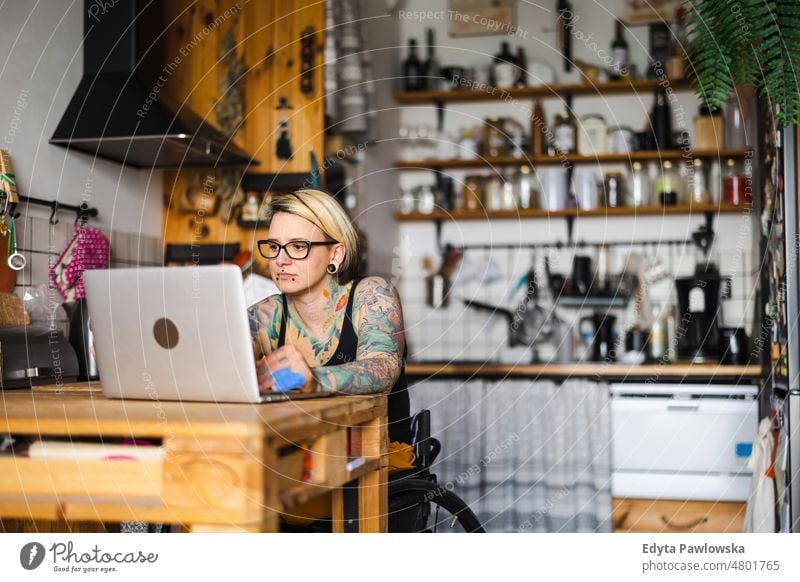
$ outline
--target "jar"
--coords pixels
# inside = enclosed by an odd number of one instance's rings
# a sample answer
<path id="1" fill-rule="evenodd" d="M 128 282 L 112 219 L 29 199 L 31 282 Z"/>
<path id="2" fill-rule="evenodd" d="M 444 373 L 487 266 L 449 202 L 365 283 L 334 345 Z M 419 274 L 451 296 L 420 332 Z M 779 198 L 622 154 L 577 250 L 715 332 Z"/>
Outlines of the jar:
<path id="1" fill-rule="evenodd" d="M 486 210 L 491 212 L 495 212 L 503 209 L 503 190 L 504 184 L 502 179 L 498 175 L 493 175 L 485 178 L 484 199 Z"/>
<path id="2" fill-rule="evenodd" d="M 707 178 L 705 166 L 702 159 L 695 159 L 693 162 L 693 167 L 688 179 L 689 202 L 692 204 L 709 204 L 711 201 L 707 186 Z"/>
<path id="3" fill-rule="evenodd" d="M 516 196 L 515 196 L 513 183 L 510 176 L 505 176 L 501 179 L 502 183 L 501 210 L 514 210 L 518 207 Z"/>
<path id="4" fill-rule="evenodd" d="M 621 172 L 608 172 L 605 174 L 604 187 L 602 193 L 602 205 L 608 207 L 614 208 L 619 207 L 626 206 L 627 200 L 624 177 Z"/>
<path id="5" fill-rule="evenodd" d="M 513 192 L 520 208 L 527 209 L 537 206 L 539 201 L 539 190 L 536 178 L 529 166 L 521 166 L 517 172 L 512 176 Z"/>
<path id="6" fill-rule="evenodd" d="M 717 151 L 723 148 L 724 142 L 724 122 L 723 117 L 720 111 L 711 112 L 707 106 L 701 106 L 699 112 L 694 121 L 695 137 L 695 142 L 694 146 L 696 150 L 706 150 Z"/>
<path id="7" fill-rule="evenodd" d="M 671 161 L 667 160 L 662 163 L 661 172 L 656 181 L 656 193 L 659 203 L 664 206 L 675 205 L 678 203 L 679 193 L 680 190 L 678 180 L 678 176 Z"/>
<path id="8" fill-rule="evenodd" d="M 483 205 L 485 178 L 480 175 L 467 175 L 464 181 L 462 191 L 463 209 L 467 210 L 476 211 L 482 209 Z"/>
<path id="9" fill-rule="evenodd" d="M 429 214 L 435 210 L 435 196 L 433 189 L 430 185 L 423 185 L 418 187 L 417 192 L 417 209 L 420 213 Z"/>
<path id="10" fill-rule="evenodd" d="M 747 178 L 733 159 L 726 160 L 726 168 L 725 175 L 723 179 L 723 194 L 725 203 L 733 205 L 744 205 L 746 202 L 746 194 Z"/>
<path id="11" fill-rule="evenodd" d="M 475 131 L 469 127 L 462 130 L 458 143 L 458 158 L 463 159 L 475 159 L 479 157 L 477 141 L 475 137 Z"/>
<path id="12" fill-rule="evenodd" d="M 492 116 L 485 119 L 485 123 L 483 133 L 483 143 L 482 152 L 484 156 L 491 157 L 496 157 L 508 155 L 509 151 L 508 142 L 508 138 L 505 132 L 503 120 L 500 117 Z"/>
<path id="13" fill-rule="evenodd" d="M 640 162 L 634 162 L 632 167 L 631 176 L 630 205 L 636 207 L 647 206 L 651 204 L 650 197 L 650 182 L 648 174 Z"/>
<path id="14" fill-rule="evenodd" d="M 413 193 L 411 189 L 407 188 L 402 188 L 401 191 L 399 205 L 399 212 L 402 214 L 409 214 L 414 212 L 416 208 L 416 201 Z"/>
<path id="15" fill-rule="evenodd" d="M 590 114 L 581 118 L 581 127 L 578 136 L 578 145 L 577 147 L 579 155 L 590 156 L 606 153 L 607 129 L 607 124 L 602 116 L 595 114 Z"/>
<path id="16" fill-rule="evenodd" d="M 613 127 L 608 129 L 608 147 L 612 153 L 627 154 L 635 150 L 634 144 L 635 140 L 635 134 L 632 128 L 625 126 Z"/>
<path id="17" fill-rule="evenodd" d="M 597 208 L 598 204 L 598 191 L 602 188 L 603 178 L 599 168 L 591 168 L 581 167 L 574 170 L 573 175 L 573 191 L 575 195 L 576 203 L 577 207 L 581 210 L 591 210 Z"/>
<path id="18" fill-rule="evenodd" d="M 542 168 L 538 173 L 541 186 L 540 195 L 540 206 L 543 210 L 550 211 L 557 211 L 566 208 L 567 192 L 568 194 L 567 170 L 563 168 Z"/>
<path id="19" fill-rule="evenodd" d="M 554 124 L 554 145 L 556 150 L 555 155 L 574 153 L 576 152 L 576 140 L 577 130 L 576 121 L 569 111 L 563 111 L 556 116 Z"/>

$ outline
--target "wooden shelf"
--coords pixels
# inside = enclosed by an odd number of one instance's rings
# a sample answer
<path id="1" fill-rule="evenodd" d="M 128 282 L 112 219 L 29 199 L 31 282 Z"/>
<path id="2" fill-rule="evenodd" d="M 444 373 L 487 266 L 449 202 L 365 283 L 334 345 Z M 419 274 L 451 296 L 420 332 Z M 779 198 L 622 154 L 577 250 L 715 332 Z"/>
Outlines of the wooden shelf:
<path id="1" fill-rule="evenodd" d="M 540 155 L 520 157 L 511 156 L 491 157 L 481 157 L 473 159 L 428 159 L 416 161 L 395 161 L 394 168 L 409 170 L 426 170 L 448 168 L 489 168 L 497 166 L 550 165 L 558 165 L 567 161 L 576 164 L 631 163 L 638 161 L 642 162 L 702 158 L 744 158 L 750 150 L 742 149 L 724 149 L 722 150 L 698 150 L 687 152 L 680 150 L 669 150 L 637 151 L 626 154 L 603 154 L 586 156 L 575 154 L 568 154 L 564 156 L 544 156 Z"/>
<path id="2" fill-rule="evenodd" d="M 591 377 L 636 378 L 656 377 L 705 378 L 731 378 L 754 379 L 759 377 L 761 370 L 759 365 L 727 365 L 676 363 L 667 365 L 649 364 L 634 366 L 619 364 L 589 363 L 543 364 L 525 364 L 521 365 L 489 363 L 476 363 L 462 364 L 455 361 L 448 363 L 407 363 L 405 372 L 407 376 L 421 376 L 430 377 L 451 375 L 485 377 Z"/>
<path id="3" fill-rule="evenodd" d="M 653 91 L 660 86 L 661 80 L 635 80 L 597 83 L 558 83 L 551 85 L 504 89 L 493 87 L 447 91 L 401 92 L 395 94 L 395 101 L 404 104 L 419 104 L 492 101 L 509 101 L 513 99 L 544 98 L 562 98 L 566 95 L 622 95 Z M 673 91 L 687 91 L 692 89 L 688 81 L 670 81 L 670 86 Z"/>
<path id="4" fill-rule="evenodd" d="M 645 216 L 680 215 L 715 213 L 734 213 L 745 212 L 748 207 L 722 204 L 694 204 L 688 205 L 633 207 L 625 207 L 609 208 L 603 207 L 590 210 L 581 210 L 574 208 L 556 211 L 548 211 L 536 208 L 500 211 L 487 211 L 481 210 L 436 211 L 428 214 L 416 212 L 407 214 L 395 213 L 394 218 L 398 221 L 406 222 L 413 221 L 447 220 L 451 221 L 462 220 L 477 220 L 546 218 L 583 217 Z"/>

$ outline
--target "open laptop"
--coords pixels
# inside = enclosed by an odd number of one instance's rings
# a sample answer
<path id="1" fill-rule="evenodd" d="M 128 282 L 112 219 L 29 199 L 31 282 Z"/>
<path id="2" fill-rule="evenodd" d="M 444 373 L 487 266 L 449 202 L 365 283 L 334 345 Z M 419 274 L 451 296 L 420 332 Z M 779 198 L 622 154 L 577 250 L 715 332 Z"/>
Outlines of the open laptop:
<path id="1" fill-rule="evenodd" d="M 116 269 L 86 271 L 84 280 L 100 378 L 105 396 L 115 398 L 217 402 L 235 402 L 258 403 L 329 396 L 328 392 L 303 393 L 295 391 L 260 394 L 258 385 L 241 273 L 235 265 Z"/>

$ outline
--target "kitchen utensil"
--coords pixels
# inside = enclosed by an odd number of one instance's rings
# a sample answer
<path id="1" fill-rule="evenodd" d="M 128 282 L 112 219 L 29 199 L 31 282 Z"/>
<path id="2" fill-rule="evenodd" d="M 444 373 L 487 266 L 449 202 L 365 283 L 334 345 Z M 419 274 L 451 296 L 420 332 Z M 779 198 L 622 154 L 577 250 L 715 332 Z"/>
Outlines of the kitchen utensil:
<path id="1" fill-rule="evenodd" d="M 617 354 L 614 349 L 614 328 L 616 317 L 612 315 L 595 312 L 593 315 L 584 317 L 579 320 L 579 327 L 582 340 L 587 350 L 585 355 L 585 359 L 597 362 L 607 361 L 612 362 L 616 361 Z"/>
<path id="2" fill-rule="evenodd" d="M 9 216 L 8 220 L 9 224 L 7 238 L 8 250 L 7 257 L 7 263 L 8 267 L 15 271 L 19 271 L 25 268 L 27 261 L 24 255 L 18 252 L 17 248 L 17 244 L 15 224 L 15 219 Z"/>
<path id="3" fill-rule="evenodd" d="M 719 329 L 720 339 L 720 363 L 725 364 L 734 364 L 743 365 L 749 363 L 750 356 L 749 351 L 749 340 L 744 328 L 723 327 Z"/>
<path id="4" fill-rule="evenodd" d="M 572 293 L 581 296 L 587 296 L 593 284 L 594 274 L 592 267 L 592 261 L 591 257 L 583 255 L 577 255 L 573 258 L 572 281 Z"/>

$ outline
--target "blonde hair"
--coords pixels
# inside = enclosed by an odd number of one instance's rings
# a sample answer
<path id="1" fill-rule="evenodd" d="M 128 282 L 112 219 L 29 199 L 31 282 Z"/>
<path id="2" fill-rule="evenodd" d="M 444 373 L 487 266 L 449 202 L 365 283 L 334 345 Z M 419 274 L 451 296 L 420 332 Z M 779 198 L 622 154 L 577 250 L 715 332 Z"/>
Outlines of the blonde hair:
<path id="1" fill-rule="evenodd" d="M 307 220 L 321 229 L 326 238 L 343 244 L 345 248 L 345 256 L 337 272 L 338 280 L 341 284 L 345 284 L 360 274 L 361 268 L 361 256 L 360 241 L 358 233 L 345 211 L 336 199 L 328 193 L 314 189 L 302 189 L 292 193 L 274 195 L 270 203 L 268 216 L 266 222 L 268 227 L 277 212 L 284 212 L 298 216 Z"/>

